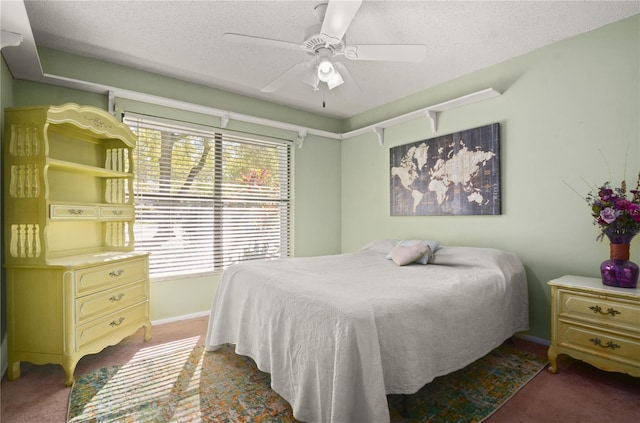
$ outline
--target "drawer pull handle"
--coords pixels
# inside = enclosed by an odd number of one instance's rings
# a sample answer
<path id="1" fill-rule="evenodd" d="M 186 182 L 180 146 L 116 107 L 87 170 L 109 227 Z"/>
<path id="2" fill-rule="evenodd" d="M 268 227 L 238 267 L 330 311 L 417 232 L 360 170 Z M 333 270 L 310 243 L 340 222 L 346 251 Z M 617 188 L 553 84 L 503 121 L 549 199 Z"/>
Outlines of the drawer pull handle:
<path id="1" fill-rule="evenodd" d="M 120 317 L 117 323 L 115 320 L 110 323 L 110 326 L 114 327 L 119 326 L 120 326 L 125 319 L 124 317 Z"/>
<path id="2" fill-rule="evenodd" d="M 124 296 L 126 294 L 120 293 L 117 296 L 115 295 L 109 298 L 109 301 L 113 302 L 117 302 L 121 300 Z"/>
<path id="3" fill-rule="evenodd" d="M 605 315 L 610 315 L 615 316 L 616 314 L 620 314 L 622 313 L 612 308 L 608 308 L 606 312 L 603 312 L 601 307 L 598 305 L 589 307 L 594 313 L 597 313 Z"/>
<path id="4" fill-rule="evenodd" d="M 81 215 L 85 212 L 84 211 L 83 209 L 75 209 L 71 208 L 73 209 L 68 209 L 69 214 L 72 215 Z"/>
<path id="5" fill-rule="evenodd" d="M 122 215 L 123 213 L 123 211 L 121 210 L 112 210 L 112 214 L 118 216 Z"/>
<path id="6" fill-rule="evenodd" d="M 111 271 L 109 274 L 110 277 L 117 277 L 121 276 L 124 272 L 124 270 L 123 269 L 119 269 L 116 271 Z"/>
<path id="7" fill-rule="evenodd" d="M 594 345 L 599 346 L 602 348 L 612 348 L 610 349 L 614 350 L 617 348 L 621 348 L 620 346 L 614 343 L 612 342 L 614 341 L 609 341 L 605 344 L 603 344 L 601 340 L 598 338 L 593 338 L 589 339 Z"/>

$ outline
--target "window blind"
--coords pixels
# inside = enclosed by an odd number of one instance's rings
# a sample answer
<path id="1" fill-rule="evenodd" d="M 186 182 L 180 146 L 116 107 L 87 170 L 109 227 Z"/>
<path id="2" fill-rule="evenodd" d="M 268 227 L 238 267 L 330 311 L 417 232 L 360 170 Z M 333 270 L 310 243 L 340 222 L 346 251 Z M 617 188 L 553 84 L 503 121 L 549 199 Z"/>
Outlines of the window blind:
<path id="1" fill-rule="evenodd" d="M 123 120 L 139 138 L 132 157 L 135 174 L 134 192 L 136 219 L 134 230 L 136 249 L 150 252 L 150 277 L 155 278 L 174 277 L 219 271 L 233 263 L 245 260 L 288 257 L 290 252 L 290 212 L 291 142 L 283 140 L 267 140 L 229 132 L 191 127 L 180 123 L 127 114 Z"/>

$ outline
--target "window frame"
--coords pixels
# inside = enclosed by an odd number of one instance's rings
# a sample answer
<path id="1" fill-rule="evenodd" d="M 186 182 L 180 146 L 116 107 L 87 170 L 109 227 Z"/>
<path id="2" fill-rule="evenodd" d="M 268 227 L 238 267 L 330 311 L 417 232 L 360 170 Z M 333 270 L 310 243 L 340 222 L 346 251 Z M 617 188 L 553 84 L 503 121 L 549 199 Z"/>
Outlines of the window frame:
<path id="1" fill-rule="evenodd" d="M 293 202 L 293 142 L 289 140 L 207 126 L 176 120 L 130 112 L 124 112 L 121 119 L 138 135 L 139 129 L 156 126 L 155 130 L 165 129 L 175 132 L 204 137 L 215 142 L 211 150 L 214 163 L 212 170 L 214 174 L 211 196 L 192 196 L 194 201 L 206 199 L 211 202 L 213 220 L 211 232 L 213 253 L 211 257 L 211 267 L 207 270 L 191 272 L 166 272 L 153 274 L 153 266 L 150 264 L 150 280 L 173 280 L 219 274 L 227 267 L 238 260 L 229 260 L 229 254 L 234 250 L 225 246 L 224 238 L 234 231 L 225 231 L 225 223 L 222 217 L 225 212 L 225 202 L 229 201 L 224 192 L 223 184 L 228 183 L 224 178 L 222 169 L 230 159 L 226 158 L 223 146 L 227 143 L 238 143 L 249 147 L 264 146 L 273 150 L 278 161 L 277 183 L 278 199 L 268 198 L 258 198 L 253 201 L 267 203 L 272 202 L 278 204 L 277 213 L 264 212 L 267 217 L 277 215 L 279 240 L 276 244 L 277 255 L 271 254 L 257 255 L 257 259 L 270 259 L 291 257 L 293 234 L 292 226 Z M 135 250 L 148 250 L 140 237 L 139 222 L 149 222 L 159 225 L 162 219 L 147 219 L 142 216 L 140 201 L 151 196 L 149 192 L 139 193 L 138 149 L 136 148 L 132 159 L 135 176 L 133 193 L 137 222 L 134 226 Z M 172 202 L 171 193 L 167 193 L 166 201 Z M 235 218 L 234 222 L 242 222 L 242 217 Z M 242 196 L 235 197 L 238 202 L 242 202 Z M 173 151 L 169 156 L 173 161 Z M 245 245 L 240 241 L 239 246 Z M 152 264 L 153 257 L 149 257 Z"/>

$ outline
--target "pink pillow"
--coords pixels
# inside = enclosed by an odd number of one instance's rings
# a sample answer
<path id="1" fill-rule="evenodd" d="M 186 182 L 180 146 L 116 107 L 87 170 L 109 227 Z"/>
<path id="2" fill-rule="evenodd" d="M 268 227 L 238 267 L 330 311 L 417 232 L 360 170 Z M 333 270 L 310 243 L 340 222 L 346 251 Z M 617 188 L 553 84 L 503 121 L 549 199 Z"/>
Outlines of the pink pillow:
<path id="1" fill-rule="evenodd" d="M 399 266 L 403 266 L 414 262 L 420 258 L 426 253 L 430 250 L 430 246 L 426 244 L 419 243 L 412 245 L 408 246 L 404 246 L 400 244 L 396 245 L 392 250 L 390 254 L 392 259 L 395 264 Z"/>

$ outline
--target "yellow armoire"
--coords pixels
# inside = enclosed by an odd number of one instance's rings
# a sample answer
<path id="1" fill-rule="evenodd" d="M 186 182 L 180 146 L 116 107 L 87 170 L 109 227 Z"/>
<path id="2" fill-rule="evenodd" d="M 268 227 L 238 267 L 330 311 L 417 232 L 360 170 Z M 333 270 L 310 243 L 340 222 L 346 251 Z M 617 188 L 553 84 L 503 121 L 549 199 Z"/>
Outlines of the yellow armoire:
<path id="1" fill-rule="evenodd" d="M 150 340 L 148 254 L 134 251 L 133 163 L 131 154 L 137 139 L 129 128 L 101 109 L 73 104 L 5 109 L 5 131 L 3 139 L 4 248 L 7 282 L 8 374 L 10 381 L 19 378 L 21 360 L 37 364 L 55 363 L 63 366 L 68 387 L 73 383 L 73 373 L 80 358 L 115 344 L 144 326 L 144 340 Z"/>

